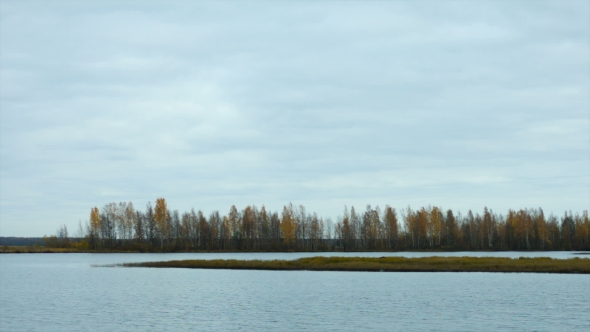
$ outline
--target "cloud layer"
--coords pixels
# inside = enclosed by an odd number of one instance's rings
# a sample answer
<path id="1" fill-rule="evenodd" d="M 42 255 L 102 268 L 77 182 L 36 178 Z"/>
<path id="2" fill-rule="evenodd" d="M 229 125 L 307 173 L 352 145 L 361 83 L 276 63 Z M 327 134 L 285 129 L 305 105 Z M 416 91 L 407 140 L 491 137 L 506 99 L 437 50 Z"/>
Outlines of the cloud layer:
<path id="1" fill-rule="evenodd" d="M 325 216 L 337 217 L 346 203 L 362 210 L 366 204 L 401 207 L 433 204 L 459 210 L 491 208 L 503 212 L 509 208 L 540 207 L 560 215 L 565 210 L 581 211 L 590 207 L 590 9 L 588 1 L 548 2 L 296 2 L 290 3 L 238 2 L 20 2 L 2 1 L 0 23 L 0 236 L 35 236 L 52 233 L 62 223 L 74 228 L 79 220 L 87 220 L 91 207 L 114 201 L 133 201 L 137 208 L 158 197 L 166 197 L 172 209 L 228 212 L 229 206 L 262 205 L 274 210 L 291 201 Z"/>

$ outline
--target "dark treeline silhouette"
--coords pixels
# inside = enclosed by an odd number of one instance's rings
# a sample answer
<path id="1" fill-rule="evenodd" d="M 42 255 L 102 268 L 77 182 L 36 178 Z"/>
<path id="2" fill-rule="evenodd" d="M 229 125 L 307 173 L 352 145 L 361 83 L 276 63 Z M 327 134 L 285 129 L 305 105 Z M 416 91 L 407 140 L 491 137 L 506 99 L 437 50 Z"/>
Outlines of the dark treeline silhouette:
<path id="1" fill-rule="evenodd" d="M 39 237 L 0 237 L 0 246 L 36 246 L 34 245 L 40 246 L 44 246 L 45 242 L 43 238 Z"/>
<path id="2" fill-rule="evenodd" d="M 264 207 L 248 206 L 240 211 L 233 205 L 226 216 L 215 211 L 206 216 L 201 210 L 181 213 L 169 210 L 165 199 L 159 197 L 153 207 L 149 202 L 145 211 L 136 210 L 131 202 L 109 203 L 100 210 L 96 207 L 91 209 L 90 220 L 79 228 L 83 239 L 74 244 L 67 240 L 67 227 L 61 226 L 52 242 L 56 245 L 74 245 L 82 249 L 101 250 L 180 251 L 388 251 L 415 250 L 590 250 L 590 223 L 587 210 L 580 214 L 565 213 L 562 217 L 546 216 L 542 209 L 509 210 L 506 215 L 498 214 L 486 207 L 481 214 L 468 211 L 466 215 L 430 206 L 414 210 L 409 207 L 399 212 L 387 205 L 383 211 L 378 207 L 367 206 L 364 212 L 357 212 L 354 207 L 344 209 L 343 215 L 334 222 L 320 217 L 315 213 L 308 213 L 304 206 L 286 205 L 281 212 L 267 211 Z"/>

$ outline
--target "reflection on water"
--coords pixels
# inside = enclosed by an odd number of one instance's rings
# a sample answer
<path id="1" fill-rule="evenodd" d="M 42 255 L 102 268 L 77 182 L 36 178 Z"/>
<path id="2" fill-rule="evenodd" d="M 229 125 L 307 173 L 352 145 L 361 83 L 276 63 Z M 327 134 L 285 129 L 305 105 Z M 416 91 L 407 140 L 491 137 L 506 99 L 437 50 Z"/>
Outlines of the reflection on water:
<path id="1" fill-rule="evenodd" d="M 184 259 L 236 258 L 241 259 L 292 259 L 319 254 L 295 253 L 234 253 L 176 254 L 26 254 L 0 255 L 0 331 L 38 330 L 57 331 L 106 330 L 249 330 L 440 330 L 547 330 L 582 331 L 590 329 L 590 275 L 476 273 L 398 273 L 204 270 L 125 268 L 91 268 L 92 264 Z M 543 256 L 558 258 L 574 257 L 571 252 L 537 253 L 471 253 L 435 253 L 440 256 Z M 432 256 L 432 253 L 322 253 L 322 255 L 373 256 L 401 255 L 411 257 Z"/>

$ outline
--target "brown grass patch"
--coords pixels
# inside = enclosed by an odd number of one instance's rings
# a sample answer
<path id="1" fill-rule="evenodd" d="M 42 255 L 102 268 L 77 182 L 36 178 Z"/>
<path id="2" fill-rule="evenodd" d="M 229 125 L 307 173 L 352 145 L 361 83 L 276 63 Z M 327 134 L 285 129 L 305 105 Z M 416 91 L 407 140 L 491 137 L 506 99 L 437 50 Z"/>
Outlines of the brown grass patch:
<path id="1" fill-rule="evenodd" d="M 127 263 L 119 266 L 132 267 L 183 268 L 218 269 L 270 270 L 348 271 L 401 272 L 517 272 L 540 273 L 567 273 L 590 274 L 590 259 L 573 258 L 569 259 L 533 258 L 526 258 L 522 257 L 518 259 L 491 257 L 433 257 L 415 258 L 393 257 L 372 258 L 360 257 L 311 257 L 294 260 L 273 260 L 269 261 L 259 260 L 181 260 L 161 262 Z"/>

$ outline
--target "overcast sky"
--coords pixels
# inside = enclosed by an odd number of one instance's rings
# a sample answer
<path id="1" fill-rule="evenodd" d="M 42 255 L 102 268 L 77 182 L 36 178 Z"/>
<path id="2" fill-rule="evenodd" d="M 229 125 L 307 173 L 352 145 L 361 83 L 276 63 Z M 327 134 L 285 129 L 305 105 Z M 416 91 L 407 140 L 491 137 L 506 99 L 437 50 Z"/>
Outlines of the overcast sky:
<path id="1" fill-rule="evenodd" d="M 400 208 L 433 205 L 465 213 L 469 208 L 480 213 L 485 205 L 504 215 L 508 209 L 539 207 L 560 217 L 566 209 L 578 213 L 590 207 L 590 1 L 361 1 L 199 2 L 11 1 L 0 1 L 0 236 L 51 236 L 62 223 L 74 233 L 79 221 L 88 221 L 91 207 L 128 200 L 141 209 L 160 196 L 167 199 L 170 209 L 228 212 L 233 203 L 240 209 L 252 203 L 275 211 L 292 201 L 335 221 L 347 204 L 363 211 L 367 204 Z"/>

